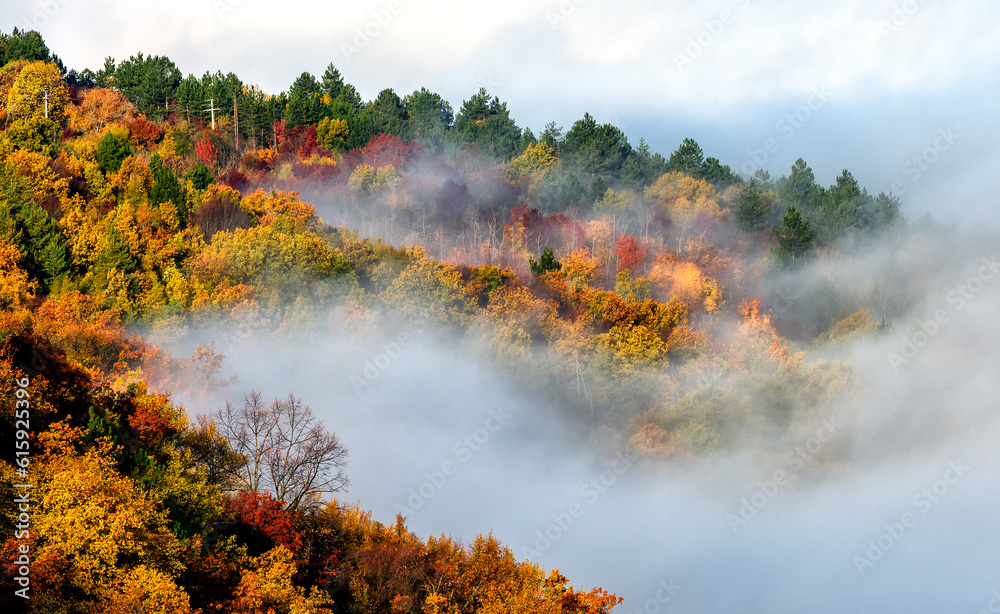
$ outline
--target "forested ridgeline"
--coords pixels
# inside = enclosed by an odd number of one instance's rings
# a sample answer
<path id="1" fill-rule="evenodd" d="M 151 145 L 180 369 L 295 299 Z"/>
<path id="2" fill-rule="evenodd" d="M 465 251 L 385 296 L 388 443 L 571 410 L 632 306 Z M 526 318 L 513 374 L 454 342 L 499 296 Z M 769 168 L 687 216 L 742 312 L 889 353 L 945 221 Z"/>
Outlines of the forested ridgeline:
<path id="1" fill-rule="evenodd" d="M 401 322 L 421 322 L 522 387 L 545 395 L 562 414 L 641 457 L 677 463 L 725 450 L 752 449 L 809 431 L 829 405 L 847 400 L 856 383 L 849 363 L 816 359 L 805 350 L 881 334 L 897 312 L 884 294 L 909 282 L 903 270 L 867 289 L 823 277 L 788 289 L 782 283 L 816 262 L 870 250 L 905 229 L 895 196 L 869 194 L 846 170 L 825 188 L 801 159 L 782 177 L 742 177 L 687 138 L 666 158 L 587 114 L 565 131 L 552 122 L 537 135 L 515 123 L 505 103 L 481 89 L 454 111 L 446 100 L 425 88 L 402 97 L 387 88 L 367 103 L 331 64 L 319 79 L 305 72 L 276 96 L 223 73 L 184 76 L 168 58 L 140 54 L 94 71 L 68 71 L 36 32 L 15 31 L 0 38 L 0 280 L 2 377 L 6 556 L 17 560 L 15 493 L 15 401 L 30 398 L 31 477 L 34 485 L 32 601 L 35 611 L 302 612 L 607 611 L 617 600 L 601 591 L 575 592 L 561 575 L 519 562 L 490 536 L 465 546 L 447 537 L 418 540 L 402 523 L 384 527 L 356 507 L 327 502 L 343 481 L 284 488 L 254 469 L 254 449 L 241 446 L 234 420 L 266 415 L 276 423 L 305 408 L 300 400 L 239 400 L 226 422 L 193 419 L 218 407 L 179 408 L 153 388 L 219 386 L 220 355 L 214 346 L 200 346 L 190 361 L 170 356 L 142 337 L 172 340 L 227 321 L 273 333 L 333 333 L 375 340 L 394 338 Z M 334 437 L 321 466 L 342 471 L 346 450 Z"/>

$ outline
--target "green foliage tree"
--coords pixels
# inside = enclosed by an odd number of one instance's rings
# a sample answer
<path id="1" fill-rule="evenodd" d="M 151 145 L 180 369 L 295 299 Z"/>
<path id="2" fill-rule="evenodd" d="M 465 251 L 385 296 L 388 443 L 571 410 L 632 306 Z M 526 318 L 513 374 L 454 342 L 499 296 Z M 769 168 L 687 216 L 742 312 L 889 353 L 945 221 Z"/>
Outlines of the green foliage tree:
<path id="1" fill-rule="evenodd" d="M 841 237 L 869 230 L 872 226 L 870 216 L 873 202 L 866 190 L 862 188 L 849 171 L 845 169 L 836 179 L 835 184 L 823 192 L 819 211 L 814 220 L 818 231 L 818 239 L 825 244 L 829 244 Z"/>
<path id="2" fill-rule="evenodd" d="M 588 195 L 588 200 L 592 203 L 602 199 L 605 195 L 608 189 L 608 185 L 599 174 L 592 179 Z"/>
<path id="3" fill-rule="evenodd" d="M 347 119 L 349 131 L 346 143 L 346 149 L 354 149 L 363 148 L 376 133 L 374 121 L 370 113 L 366 110 L 362 110 L 350 114 Z"/>
<path id="4" fill-rule="evenodd" d="M 797 256 L 801 257 L 813 246 L 814 234 L 809 222 L 803 218 L 795 207 L 790 207 L 783 218 L 781 227 L 774 231 L 774 235 L 778 244 L 775 251 L 776 255 L 783 261 L 794 261 Z"/>
<path id="5" fill-rule="evenodd" d="M 49 156 L 53 155 L 59 143 L 61 131 L 58 125 L 54 121 L 41 117 L 31 117 L 14 121 L 7 130 L 0 135 L 0 140 L 7 141 L 13 149 L 22 149 Z"/>
<path id="6" fill-rule="evenodd" d="M 424 87 L 403 98 L 403 103 L 408 113 L 410 133 L 413 138 L 423 143 L 431 150 L 437 153 L 442 152 L 448 136 L 448 132 L 452 128 L 454 117 L 451 105 L 438 94 L 431 92 Z"/>
<path id="7" fill-rule="evenodd" d="M 204 105 L 210 99 L 216 107 L 221 109 L 215 113 L 222 116 L 231 116 L 234 97 L 236 98 L 238 105 L 242 97 L 243 83 L 234 73 L 223 74 L 220 70 L 213 73 L 205 72 L 200 81 L 201 99 Z"/>
<path id="8" fill-rule="evenodd" d="M 9 35 L 0 33 L 0 65 L 5 65 L 10 62 L 19 60 L 38 61 L 47 61 L 52 59 L 50 51 L 39 32 L 33 30 L 29 31 L 20 30 L 15 27 Z"/>
<path id="9" fill-rule="evenodd" d="M 812 170 L 803 159 L 799 157 L 793 165 L 789 176 L 779 182 L 779 195 L 783 204 L 791 207 L 795 207 L 806 214 L 810 214 L 818 211 L 822 197 L 822 189 L 816 184 L 814 175 Z"/>
<path id="10" fill-rule="evenodd" d="M 204 94 L 201 81 L 193 75 L 189 75 L 183 78 L 179 84 L 175 93 L 175 97 L 178 107 L 183 110 L 183 115 L 189 123 L 192 119 L 192 114 L 197 118 L 204 107 L 207 98 Z"/>
<path id="11" fill-rule="evenodd" d="M 561 127 L 556 125 L 554 121 L 548 123 L 539 138 L 540 141 L 548 144 L 554 151 L 558 152 L 563 145 L 564 135 Z"/>
<path id="12" fill-rule="evenodd" d="M 154 154 L 151 158 L 149 166 L 154 180 L 149 196 L 151 204 L 160 204 L 170 201 L 178 210 L 179 221 L 184 219 L 186 214 L 186 205 L 182 186 L 176 174 L 170 168 L 165 165 L 159 155 Z"/>
<path id="13" fill-rule="evenodd" d="M 702 178 L 721 189 L 727 186 L 742 183 L 742 179 L 738 173 L 734 172 L 729 165 L 722 165 L 718 159 L 713 157 L 709 157 L 705 161 L 704 165 L 701 171 Z"/>
<path id="14" fill-rule="evenodd" d="M 326 68 L 321 78 L 320 87 L 320 91 L 328 96 L 333 100 L 337 99 L 343 89 L 345 84 L 344 80 L 339 71 L 331 62 Z"/>
<path id="15" fill-rule="evenodd" d="M 288 127 L 292 127 L 316 123 L 322 119 L 329 113 L 329 109 L 323 102 L 320 83 L 309 72 L 303 72 L 292 85 L 288 93 L 288 101 L 285 118 Z"/>
<path id="16" fill-rule="evenodd" d="M 578 205 L 588 196 L 588 190 L 575 173 L 565 168 L 551 168 L 537 184 L 539 202 L 554 209 L 564 209 Z"/>
<path id="17" fill-rule="evenodd" d="M 141 52 L 117 65 L 114 72 L 114 86 L 128 98 L 135 103 L 139 110 L 148 116 L 161 118 L 165 117 L 167 104 L 175 98 L 177 90 L 182 80 L 182 74 L 173 62 L 164 56 L 144 56 Z"/>
<path id="18" fill-rule="evenodd" d="M 108 229 L 104 250 L 99 254 L 94 267 L 95 272 L 102 273 L 113 269 L 127 274 L 136 271 L 139 267 L 137 255 L 132 253 L 128 243 L 114 225 Z"/>
<path id="19" fill-rule="evenodd" d="M 901 220 L 900 211 L 901 203 L 898 197 L 881 192 L 875 198 L 872 204 L 872 227 L 876 230 L 883 230 L 891 227 Z"/>
<path id="20" fill-rule="evenodd" d="M 562 150 L 577 163 L 584 172 L 592 174 L 601 174 L 617 178 L 624 163 L 632 152 L 631 147 L 623 133 L 611 124 L 598 125 L 590 113 L 585 113 L 584 117 L 576 122 L 566 135 Z"/>
<path id="21" fill-rule="evenodd" d="M 356 111 L 363 107 L 363 101 L 360 94 L 352 84 L 345 83 L 338 96 L 334 99 L 334 103 L 338 103 L 347 109 Z"/>
<path id="22" fill-rule="evenodd" d="M 561 270 L 563 264 L 555 258 L 553 249 L 545 246 L 540 257 L 537 261 L 529 257 L 529 266 L 533 275 L 537 277 L 542 275 L 547 272 Z"/>
<path id="23" fill-rule="evenodd" d="M 304 98 L 320 93 L 320 84 L 313 75 L 307 72 L 302 72 L 295 80 L 289 90 L 289 97 L 300 97 Z"/>
<path id="24" fill-rule="evenodd" d="M 641 138 L 639 144 L 622 165 L 621 176 L 622 181 L 631 188 L 641 188 L 652 183 L 669 169 L 666 159 L 660 154 L 651 152 L 649 145 Z"/>
<path id="25" fill-rule="evenodd" d="M 16 168 L 6 162 L 0 165 L 0 240 L 17 246 L 21 254 L 20 267 L 38 281 L 42 291 L 46 291 L 54 280 L 68 271 L 68 260 L 66 246 L 57 224 L 44 209 L 27 196 L 29 190 L 26 180 L 20 176 Z"/>
<path id="26" fill-rule="evenodd" d="M 100 169 L 105 173 L 110 173 L 117 172 L 125 159 L 133 153 L 133 149 L 128 139 L 113 132 L 108 132 L 98 143 L 96 150 L 96 160 Z"/>
<path id="27" fill-rule="evenodd" d="M 734 215 L 734 221 L 740 230 L 747 233 L 754 233 L 762 230 L 767 226 L 771 208 L 755 180 L 751 181 L 740 193 Z"/>
<path id="28" fill-rule="evenodd" d="M 502 103 L 496 95 L 492 99 L 485 88 L 481 88 L 478 92 L 463 103 L 455 122 L 454 133 L 463 143 L 476 146 L 485 153 L 498 160 L 507 161 L 520 150 L 521 130 L 510 116 L 506 103 Z"/>
<path id="29" fill-rule="evenodd" d="M 529 127 L 525 127 L 522 132 L 521 141 L 521 146 L 525 149 L 529 147 L 538 143 L 538 139 L 537 138 Z"/>
<path id="30" fill-rule="evenodd" d="M 667 162 L 668 171 L 678 171 L 696 178 L 703 178 L 703 172 L 705 164 L 704 156 L 702 148 L 692 138 L 685 138 L 679 146 L 670 156 Z"/>
<path id="31" fill-rule="evenodd" d="M 203 162 L 198 162 L 194 167 L 185 174 L 185 180 L 190 180 L 195 188 L 201 190 L 206 188 L 215 182 L 215 178 L 210 169 Z"/>
<path id="32" fill-rule="evenodd" d="M 407 139 L 409 135 L 409 116 L 399 96 L 391 89 L 383 89 L 374 100 L 367 106 L 377 132 L 399 136 Z"/>

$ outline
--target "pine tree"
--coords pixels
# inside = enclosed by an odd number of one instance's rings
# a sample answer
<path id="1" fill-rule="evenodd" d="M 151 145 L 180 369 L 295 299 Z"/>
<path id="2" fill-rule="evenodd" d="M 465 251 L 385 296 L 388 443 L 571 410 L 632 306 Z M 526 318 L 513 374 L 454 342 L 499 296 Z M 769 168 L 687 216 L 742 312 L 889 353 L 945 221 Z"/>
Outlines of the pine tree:
<path id="1" fill-rule="evenodd" d="M 804 219 L 794 207 L 790 207 L 788 211 L 783 217 L 782 224 L 780 228 L 773 232 L 778 245 L 775 251 L 776 255 L 784 261 L 790 260 L 794 262 L 796 256 L 802 256 L 811 248 L 814 238 L 814 234 L 808 221 Z"/>
<path id="2" fill-rule="evenodd" d="M 122 163 L 128 156 L 132 154 L 132 148 L 127 138 L 121 137 L 109 131 L 98 143 L 95 156 L 99 167 L 104 173 L 113 173 L 118 171 Z"/>
<path id="3" fill-rule="evenodd" d="M 740 192 L 735 215 L 735 223 L 740 230 L 747 233 L 756 233 L 767 226 L 770 207 L 754 180 L 751 180 L 750 184 Z"/>
<path id="4" fill-rule="evenodd" d="M 205 189 L 210 184 L 215 183 L 215 179 L 210 169 L 203 162 L 198 162 L 192 169 L 185 174 L 185 179 L 192 181 L 193 185 L 196 189 Z"/>
<path id="5" fill-rule="evenodd" d="M 150 161 L 150 168 L 153 174 L 154 183 L 150 191 L 149 197 L 152 204 L 158 205 L 169 201 L 174 205 L 181 220 L 184 219 L 186 206 L 181 183 L 174 172 L 170 168 L 165 166 L 159 155 L 154 154 Z"/>
<path id="6" fill-rule="evenodd" d="M 333 100 L 337 99 L 341 92 L 344 86 L 344 81 L 338 69 L 337 70 L 331 62 L 326 68 L 321 78 L 321 91 L 329 96 Z"/>
<path id="7" fill-rule="evenodd" d="M 529 257 L 529 264 L 531 272 L 537 277 L 542 275 L 547 272 L 555 270 L 560 270 L 563 266 L 555 257 L 552 247 L 545 247 L 538 261 Z"/>

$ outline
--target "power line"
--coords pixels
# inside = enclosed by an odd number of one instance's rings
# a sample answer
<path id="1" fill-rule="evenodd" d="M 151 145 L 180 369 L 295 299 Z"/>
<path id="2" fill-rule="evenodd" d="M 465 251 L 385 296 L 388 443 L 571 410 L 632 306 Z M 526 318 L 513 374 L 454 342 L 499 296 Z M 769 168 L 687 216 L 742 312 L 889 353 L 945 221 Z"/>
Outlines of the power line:
<path id="1" fill-rule="evenodd" d="M 214 98 L 210 98 L 208 101 L 209 108 L 205 109 L 205 111 L 211 111 L 212 130 L 216 130 L 215 119 L 215 111 L 221 111 L 222 109 L 214 107 Z"/>

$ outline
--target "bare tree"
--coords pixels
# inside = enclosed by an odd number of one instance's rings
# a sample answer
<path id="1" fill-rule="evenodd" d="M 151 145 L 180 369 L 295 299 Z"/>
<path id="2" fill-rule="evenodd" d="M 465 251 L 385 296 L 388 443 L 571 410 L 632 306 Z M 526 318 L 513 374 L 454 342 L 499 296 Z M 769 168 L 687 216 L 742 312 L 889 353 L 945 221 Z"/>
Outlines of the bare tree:
<path id="1" fill-rule="evenodd" d="M 291 394 L 284 400 L 275 399 L 270 405 L 263 404 L 259 390 L 246 395 L 242 408 L 229 403 L 211 414 L 220 432 L 245 462 L 240 473 L 240 485 L 251 491 L 270 491 L 291 510 L 316 504 L 324 493 L 333 493 L 343 489 L 350 483 L 345 472 L 348 452 L 335 434 L 326 432 L 322 421 L 313 414 L 313 410 Z"/>

